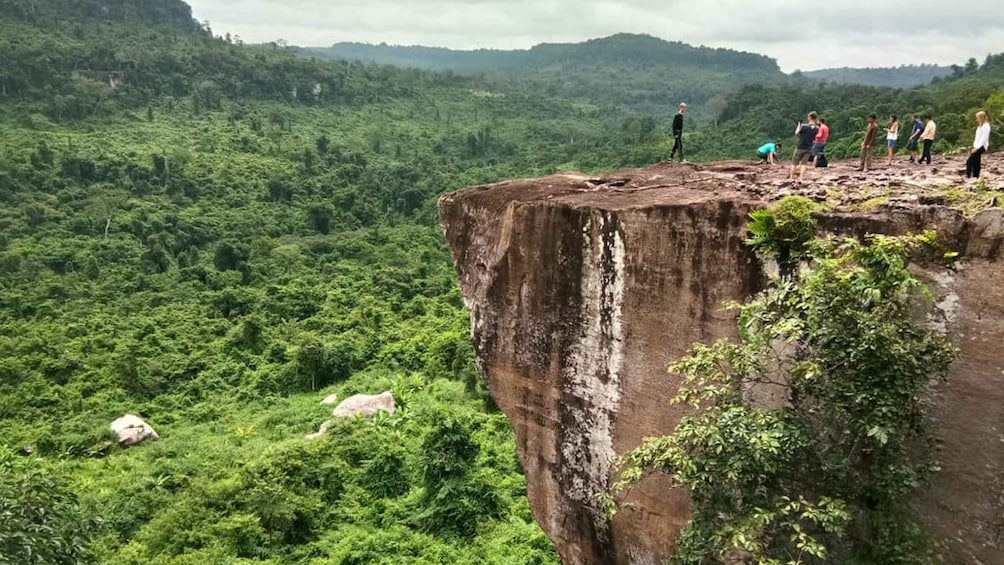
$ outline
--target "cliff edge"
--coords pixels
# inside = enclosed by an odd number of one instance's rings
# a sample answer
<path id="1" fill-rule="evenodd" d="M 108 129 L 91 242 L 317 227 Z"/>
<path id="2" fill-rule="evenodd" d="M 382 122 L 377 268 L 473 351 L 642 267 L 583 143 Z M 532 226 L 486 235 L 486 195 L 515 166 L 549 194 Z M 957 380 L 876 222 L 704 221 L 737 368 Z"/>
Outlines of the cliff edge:
<path id="1" fill-rule="evenodd" d="M 932 534 L 943 544 L 946 563 L 1004 564 L 1004 346 L 1004 264 L 1000 261 L 1004 232 L 1004 213 L 991 196 L 1004 185 L 1000 180 L 965 185 L 957 173 L 963 161 L 948 157 L 929 169 L 901 164 L 863 175 L 846 162 L 810 172 L 806 185 L 783 180 L 786 170 L 733 161 L 701 165 L 667 163 L 599 176 L 568 174 L 463 189 L 440 199 L 440 216 L 472 317 L 472 331 L 480 368 L 498 405 L 513 420 L 534 513 L 567 564 L 662 564 L 671 554 L 689 515 L 687 493 L 655 475 L 631 491 L 628 506 L 609 522 L 595 496 L 610 486 L 610 460 L 638 446 L 645 437 L 671 433 L 686 408 L 668 404 L 681 381 L 665 369 L 695 343 L 736 336 L 735 316 L 721 307 L 727 301 L 747 299 L 766 285 L 765 267 L 744 243 L 747 214 L 787 194 L 802 194 L 831 205 L 819 222 L 827 232 L 861 236 L 868 232 L 896 234 L 934 229 L 962 255 L 953 273 L 926 274 L 938 301 L 932 319 L 963 351 L 947 383 L 935 392 L 932 426 L 943 440 L 942 471 L 916 504 Z M 985 170 L 999 180 L 1004 159 L 990 155 Z"/>

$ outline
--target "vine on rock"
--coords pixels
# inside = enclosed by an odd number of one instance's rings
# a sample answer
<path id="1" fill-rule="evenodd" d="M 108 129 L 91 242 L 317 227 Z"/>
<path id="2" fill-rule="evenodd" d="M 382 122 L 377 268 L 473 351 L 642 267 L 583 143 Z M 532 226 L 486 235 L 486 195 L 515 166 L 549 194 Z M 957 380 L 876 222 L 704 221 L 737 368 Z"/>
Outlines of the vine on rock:
<path id="1" fill-rule="evenodd" d="M 695 345 L 689 355 L 668 368 L 686 379 L 673 402 L 691 404 L 698 412 L 682 419 L 673 435 L 651 439 L 622 458 L 616 494 L 651 473 L 666 473 L 691 493 L 695 511 L 672 560 L 678 564 L 749 563 L 781 565 L 820 563 L 917 564 L 935 560 L 932 548 L 907 507 L 908 498 L 938 469 L 925 413 L 929 386 L 944 379 L 958 352 L 943 336 L 925 328 L 916 317 L 918 299 L 930 299 L 925 286 L 907 268 L 910 256 L 936 239 L 932 233 L 902 237 L 870 236 L 865 243 L 850 239 L 835 242 L 813 239 L 815 226 L 802 202 L 787 202 L 775 210 L 755 213 L 753 222 L 766 229 L 754 234 L 750 244 L 775 254 L 785 252 L 796 262 L 788 276 L 774 280 L 766 291 L 745 305 L 730 305 L 739 311 L 740 340 Z"/>

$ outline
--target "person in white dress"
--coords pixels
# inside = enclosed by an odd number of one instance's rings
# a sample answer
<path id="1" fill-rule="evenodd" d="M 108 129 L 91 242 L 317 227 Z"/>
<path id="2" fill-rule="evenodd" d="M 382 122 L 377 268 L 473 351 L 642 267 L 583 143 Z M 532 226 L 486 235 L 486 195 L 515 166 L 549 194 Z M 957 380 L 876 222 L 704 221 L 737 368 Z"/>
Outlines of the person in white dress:
<path id="1" fill-rule="evenodd" d="M 986 112 L 981 111 L 976 114 L 978 124 L 974 140 L 966 166 L 966 178 L 979 178 L 981 173 L 982 156 L 989 148 L 991 128 Z"/>

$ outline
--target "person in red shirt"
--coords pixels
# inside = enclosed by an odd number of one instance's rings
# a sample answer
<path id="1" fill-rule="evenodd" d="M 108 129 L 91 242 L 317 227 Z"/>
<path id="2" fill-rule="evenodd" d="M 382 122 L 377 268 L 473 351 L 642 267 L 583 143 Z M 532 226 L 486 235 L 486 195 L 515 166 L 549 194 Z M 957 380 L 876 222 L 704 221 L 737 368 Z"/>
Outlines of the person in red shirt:
<path id="1" fill-rule="evenodd" d="M 821 117 L 818 120 L 819 128 L 813 144 L 812 153 L 812 158 L 817 163 L 817 167 L 826 165 L 819 165 L 820 159 L 824 164 L 826 161 L 825 152 L 825 148 L 827 144 L 830 133 L 829 127 L 827 126 L 825 118 Z"/>

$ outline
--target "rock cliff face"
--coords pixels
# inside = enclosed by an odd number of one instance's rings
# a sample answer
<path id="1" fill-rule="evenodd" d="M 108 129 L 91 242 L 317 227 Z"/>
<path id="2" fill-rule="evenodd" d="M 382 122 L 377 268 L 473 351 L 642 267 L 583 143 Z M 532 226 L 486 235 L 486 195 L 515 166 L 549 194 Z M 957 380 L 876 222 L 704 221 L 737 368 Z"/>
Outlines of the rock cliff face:
<path id="1" fill-rule="evenodd" d="M 963 254 L 957 272 L 929 276 L 939 304 L 930 321 L 944 328 L 964 351 L 947 384 L 937 391 L 933 416 L 943 441 L 943 472 L 916 503 L 934 535 L 945 543 L 947 563 L 1004 564 L 1004 346 L 1004 263 L 999 261 L 1004 234 L 1004 212 L 994 207 L 971 218 L 949 205 L 942 185 L 959 182 L 934 170 L 891 169 L 865 179 L 841 164 L 815 176 L 811 184 L 794 186 L 781 180 L 781 174 L 738 162 L 702 166 L 665 164 L 595 178 L 574 174 L 470 188 L 442 197 L 440 215 L 470 310 L 480 367 L 496 401 L 514 422 L 534 513 L 567 564 L 658 564 L 670 556 L 689 513 L 687 494 L 661 477 L 649 477 L 630 493 L 629 506 L 611 522 L 605 518 L 595 496 L 610 486 L 610 461 L 651 436 L 671 433 L 684 409 L 668 405 L 680 382 L 665 369 L 695 342 L 735 336 L 735 319 L 721 304 L 750 297 L 766 284 L 765 266 L 743 243 L 748 212 L 783 194 L 797 192 L 832 202 L 837 210 L 820 218 L 825 229 L 838 234 L 899 233 L 935 228 Z M 1001 163 L 989 162 L 991 174 Z M 942 170 L 959 164 L 942 162 Z"/>

